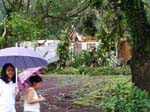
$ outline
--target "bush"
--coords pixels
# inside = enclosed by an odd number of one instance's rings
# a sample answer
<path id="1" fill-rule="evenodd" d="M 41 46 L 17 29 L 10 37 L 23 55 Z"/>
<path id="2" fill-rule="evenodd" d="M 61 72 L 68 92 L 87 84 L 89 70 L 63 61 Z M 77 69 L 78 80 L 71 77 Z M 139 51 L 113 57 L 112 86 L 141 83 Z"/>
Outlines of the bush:
<path id="1" fill-rule="evenodd" d="M 62 69 L 58 69 L 56 72 L 55 70 L 55 73 L 65 75 L 79 75 L 79 73 L 78 69 L 70 67 L 67 67 L 67 68 L 60 70 Z"/>
<path id="2" fill-rule="evenodd" d="M 84 66 L 83 66 L 76 68 L 72 67 L 68 67 L 63 69 L 59 69 L 55 70 L 55 73 L 59 74 L 70 75 L 81 75 L 79 74 L 84 75 L 96 76 L 103 75 L 130 75 L 131 73 L 131 71 L 129 67 L 116 68 L 108 67 L 93 67 L 95 68 Z"/>
<path id="3" fill-rule="evenodd" d="M 110 67 L 94 67 L 96 68 L 91 68 L 91 69 L 88 73 L 88 75 L 94 76 L 101 75 L 130 75 L 131 73 L 131 71 L 129 67 L 116 68 Z"/>
<path id="4" fill-rule="evenodd" d="M 90 72 L 91 68 L 89 67 L 82 66 L 78 68 L 79 74 L 86 75 Z"/>
<path id="5" fill-rule="evenodd" d="M 75 67 L 86 66 L 90 66 L 92 63 L 92 57 L 89 51 L 84 50 L 78 53 L 74 53 L 73 59 L 74 57 L 73 66 Z"/>
<path id="6" fill-rule="evenodd" d="M 67 66 L 68 65 L 68 61 L 70 57 L 68 56 L 70 56 L 69 53 L 69 49 L 70 43 L 68 37 L 68 33 L 67 28 L 66 30 L 62 32 L 61 39 L 58 45 L 57 52 L 57 53 L 59 57 L 58 66 L 59 68 L 63 68 Z"/>
<path id="7" fill-rule="evenodd" d="M 117 86 L 116 86 L 114 91 L 109 97 L 105 99 L 101 106 L 103 108 L 103 112 L 148 112 L 148 110 L 150 107 L 150 97 L 149 97 L 147 92 L 142 90 L 135 86 L 129 86 L 131 87 L 126 86 L 125 82 L 124 84 L 117 84 Z"/>

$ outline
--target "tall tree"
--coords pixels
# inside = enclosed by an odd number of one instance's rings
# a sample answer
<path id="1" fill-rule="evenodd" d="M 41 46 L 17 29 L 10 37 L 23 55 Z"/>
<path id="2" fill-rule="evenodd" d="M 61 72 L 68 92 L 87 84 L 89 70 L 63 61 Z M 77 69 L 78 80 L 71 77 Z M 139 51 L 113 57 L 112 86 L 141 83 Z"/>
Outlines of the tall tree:
<path id="1" fill-rule="evenodd" d="M 128 20 L 129 25 L 131 29 L 131 33 L 133 38 L 133 53 L 131 66 L 132 74 L 132 80 L 135 84 L 136 85 L 141 88 L 148 91 L 150 90 L 150 26 L 147 20 L 146 16 L 146 12 L 144 8 L 144 4 L 142 0 L 122 0 L 121 5 L 122 9 L 125 13 Z"/>
<path id="2" fill-rule="evenodd" d="M 102 6 L 103 5 L 103 1 L 105 1 L 105 3 L 110 4 L 111 8 L 113 8 L 115 11 L 116 15 L 118 12 L 116 9 L 120 8 L 121 14 L 122 15 L 120 19 L 127 19 L 127 23 L 129 28 L 132 39 L 133 45 L 132 54 L 133 52 L 131 64 L 132 76 L 132 80 L 134 84 L 144 90 L 150 91 L 150 69 L 150 25 L 148 21 L 145 6 L 148 6 L 149 8 L 148 0 L 108 0 L 97 0 L 94 2 L 94 6 L 98 8 Z M 120 22 L 119 20 L 118 22 Z"/>

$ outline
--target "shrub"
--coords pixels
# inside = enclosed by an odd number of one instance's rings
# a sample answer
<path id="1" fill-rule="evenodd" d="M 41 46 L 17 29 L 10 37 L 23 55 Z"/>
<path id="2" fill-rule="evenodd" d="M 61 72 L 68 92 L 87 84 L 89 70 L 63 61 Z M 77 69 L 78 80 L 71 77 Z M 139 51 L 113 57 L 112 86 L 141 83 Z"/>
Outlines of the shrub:
<path id="1" fill-rule="evenodd" d="M 78 68 L 79 73 L 83 75 L 86 75 L 90 72 L 91 68 L 89 67 L 82 66 Z"/>
<path id="2" fill-rule="evenodd" d="M 108 67 L 99 67 L 91 68 L 91 70 L 89 70 L 88 75 L 94 76 L 101 75 L 130 75 L 131 73 L 131 71 L 129 67 L 116 68 L 110 67 L 106 66 Z"/>
<path id="3" fill-rule="evenodd" d="M 68 67 L 62 70 L 58 69 L 59 70 L 55 71 L 57 74 L 70 75 L 79 75 L 79 73 L 78 69 L 70 67 Z"/>
<path id="4" fill-rule="evenodd" d="M 68 37 L 68 33 L 67 28 L 66 30 L 62 32 L 61 39 L 58 45 L 57 52 L 57 53 L 59 57 L 59 61 L 58 62 L 59 68 L 63 68 L 67 66 L 68 64 L 68 59 L 70 58 L 69 55 L 70 57 L 69 53 L 69 49 L 70 43 Z"/>
<path id="5" fill-rule="evenodd" d="M 92 58 L 89 51 L 84 50 L 78 53 L 74 53 L 74 58 L 73 56 L 74 60 L 73 65 L 75 67 L 79 67 L 84 65 L 85 66 L 90 66 L 92 63 Z"/>
<path id="6" fill-rule="evenodd" d="M 116 68 L 108 67 L 93 67 L 95 68 L 85 66 L 81 66 L 77 68 L 71 67 L 67 67 L 62 69 L 58 69 L 54 71 L 53 70 L 49 71 L 52 72 L 52 71 L 58 74 L 71 75 L 80 75 L 78 74 L 85 75 L 95 76 L 104 75 L 130 75 L 131 73 L 131 71 L 129 67 Z"/>
<path id="7" fill-rule="evenodd" d="M 142 90 L 135 86 L 129 86 L 131 87 L 126 86 L 126 83 L 122 84 L 117 84 L 114 91 L 109 97 L 105 99 L 101 106 L 103 108 L 103 112 L 148 112 L 148 110 L 150 107 L 150 97 L 149 97 L 147 92 Z"/>

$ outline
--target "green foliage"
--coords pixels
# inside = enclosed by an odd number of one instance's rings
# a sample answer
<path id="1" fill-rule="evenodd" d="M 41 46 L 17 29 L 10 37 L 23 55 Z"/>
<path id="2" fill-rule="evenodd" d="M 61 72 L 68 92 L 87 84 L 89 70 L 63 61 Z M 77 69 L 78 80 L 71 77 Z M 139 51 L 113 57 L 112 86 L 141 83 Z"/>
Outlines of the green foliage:
<path id="1" fill-rule="evenodd" d="M 78 69 L 70 67 L 68 67 L 62 70 L 59 69 L 54 72 L 55 73 L 63 75 L 79 75 L 79 73 Z"/>
<path id="2" fill-rule="evenodd" d="M 47 35 L 47 31 L 46 30 L 38 29 L 37 25 L 36 23 L 32 21 L 32 19 L 28 17 L 23 17 L 25 16 L 18 13 L 11 13 L 10 16 L 10 20 L 8 17 L 6 21 L 7 22 L 6 25 L 7 29 L 6 27 L 6 32 L 5 39 L 1 38 L 1 41 L 2 39 L 4 43 L 5 42 L 7 46 L 4 47 L 11 46 L 15 46 L 13 45 L 17 42 L 26 41 L 40 39 L 41 37 L 41 35 Z M 1 47 L 3 47 L 2 45 Z"/>
<path id="3" fill-rule="evenodd" d="M 99 105 L 102 104 L 105 100 L 105 99 L 109 97 L 109 96 L 114 94 L 115 87 L 117 83 L 124 83 L 128 84 L 125 86 L 129 87 L 131 86 L 130 83 L 125 83 L 129 81 L 130 81 L 130 76 L 114 76 L 108 75 L 110 76 L 94 76 L 96 77 L 89 76 L 91 77 L 87 76 L 84 76 L 84 81 L 81 83 L 80 79 L 79 81 L 80 85 L 80 89 L 73 92 L 73 94 L 75 94 L 77 96 L 75 100 L 74 101 L 75 104 L 87 106 L 91 106 L 93 107 L 102 109 L 102 106 Z M 77 81 L 76 83 L 78 83 Z"/>
<path id="4" fill-rule="evenodd" d="M 94 10 L 87 10 L 89 11 L 85 12 L 85 15 L 81 17 L 80 22 L 78 25 L 78 27 L 80 31 L 85 33 L 85 32 L 89 35 L 93 37 L 95 36 L 96 32 L 98 32 L 99 28 L 98 23 L 99 25 L 99 15 L 98 11 L 93 9 Z"/>
<path id="5" fill-rule="evenodd" d="M 101 65 L 105 65 L 103 66 L 109 65 L 108 57 L 109 59 L 110 57 L 109 52 L 110 54 L 111 50 L 115 50 L 110 48 L 113 46 L 114 46 L 114 44 L 112 45 L 111 41 L 105 40 L 107 41 L 103 40 L 101 44 L 99 45 L 97 50 L 97 54 L 100 59 L 100 61 Z"/>
<path id="6" fill-rule="evenodd" d="M 0 37 L 0 48 L 2 48 L 3 47 L 4 39 L 3 37 Z"/>
<path id="7" fill-rule="evenodd" d="M 67 67 L 62 70 L 58 69 L 56 69 L 54 73 L 64 75 L 85 75 L 96 76 L 113 75 L 119 76 L 120 75 L 131 75 L 131 71 L 129 67 L 116 68 L 108 67 L 93 67 L 95 68 L 84 66 L 82 66 L 77 68 L 71 67 Z"/>
<path id="8" fill-rule="evenodd" d="M 70 57 L 69 52 L 69 48 L 70 44 L 68 36 L 68 31 L 66 30 L 62 33 L 61 37 L 61 41 L 59 42 L 57 50 L 57 54 L 58 54 L 60 59 L 59 60 L 58 64 L 59 68 L 63 68 L 67 66 L 69 64 L 68 59 L 69 61 L 69 55 Z"/>
<path id="9" fill-rule="evenodd" d="M 51 37 L 51 38 L 55 38 L 59 39 L 62 30 L 67 28 L 71 26 L 77 20 L 78 20 L 80 12 L 81 13 L 85 11 L 83 10 L 86 10 L 90 4 L 89 3 L 90 0 L 62 0 L 64 1 L 58 0 L 35 0 L 33 5 L 31 9 L 30 10 L 34 16 L 35 18 L 38 15 L 42 16 L 42 23 L 49 31 L 52 36 Z"/>
<path id="10" fill-rule="evenodd" d="M 83 75 L 87 75 L 91 70 L 89 67 L 82 66 L 78 68 L 78 70 L 79 74 Z"/>
<path id="11" fill-rule="evenodd" d="M 104 112 L 148 112 L 148 108 L 150 108 L 150 99 L 147 92 L 142 90 L 135 86 L 130 86 L 128 87 L 126 83 L 119 83 L 121 84 L 117 84 L 114 90 L 114 93 L 110 96 L 107 98 L 106 98 L 104 102 L 101 106 L 102 107 Z"/>
<path id="12" fill-rule="evenodd" d="M 150 24 L 150 2 L 148 0 L 144 0 L 145 8 L 147 19 Z"/>
<path id="13" fill-rule="evenodd" d="M 120 68 L 106 67 L 108 66 L 104 67 L 106 66 L 102 67 L 99 67 L 91 68 L 91 70 L 89 70 L 88 74 L 92 76 L 103 75 L 131 75 L 131 71 L 129 67 L 124 67 Z"/>
<path id="14" fill-rule="evenodd" d="M 83 50 L 83 51 L 75 53 L 74 52 L 73 60 L 74 58 L 73 63 L 74 68 L 75 67 L 84 66 L 90 66 L 92 62 L 93 57 L 91 55 L 89 51 Z"/>
<path id="15" fill-rule="evenodd" d="M 58 63 L 59 66 L 64 67 L 73 67 L 77 68 L 83 66 L 84 69 L 84 66 L 98 66 L 98 62 L 97 64 L 98 58 L 96 54 L 96 51 L 92 51 L 82 50 L 81 52 L 77 52 L 73 53 L 69 52 L 69 40 L 63 39 L 62 39 L 59 44 L 58 47 L 57 52 L 60 57 L 61 60 L 59 61 L 62 63 Z M 67 34 L 66 37 L 67 38 L 68 38 Z"/>
<path id="16" fill-rule="evenodd" d="M 20 41 L 24 38 L 26 40 L 32 40 L 38 37 L 38 32 L 36 26 L 32 21 L 31 19 L 27 18 L 25 18 L 21 15 L 16 13 L 12 13 L 11 15 L 11 19 L 12 20 L 8 21 L 8 27 L 10 34 L 14 41 Z"/>

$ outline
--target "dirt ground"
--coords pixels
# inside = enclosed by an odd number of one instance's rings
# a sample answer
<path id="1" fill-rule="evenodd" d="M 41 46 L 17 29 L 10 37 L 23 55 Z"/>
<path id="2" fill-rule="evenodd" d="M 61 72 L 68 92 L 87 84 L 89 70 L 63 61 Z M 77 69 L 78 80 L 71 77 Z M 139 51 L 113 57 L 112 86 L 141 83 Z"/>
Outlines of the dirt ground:
<path id="1" fill-rule="evenodd" d="M 68 77 L 67 77 L 62 80 L 57 77 L 52 77 L 48 78 L 44 78 L 43 84 L 43 88 L 39 91 L 39 95 L 40 94 L 46 97 L 47 101 L 41 104 L 41 112 L 100 112 L 100 110 L 95 108 L 82 106 L 81 105 L 77 105 L 73 104 L 73 101 L 76 96 L 74 96 L 71 94 L 70 94 L 71 92 L 80 88 L 80 83 L 78 84 L 70 84 L 71 81 L 75 79 Z M 24 98 L 23 93 L 25 92 L 22 92 L 21 99 L 21 101 L 17 103 L 16 109 L 17 107 L 17 112 L 23 112 L 23 96 Z M 77 78 L 76 80 L 78 80 Z"/>

